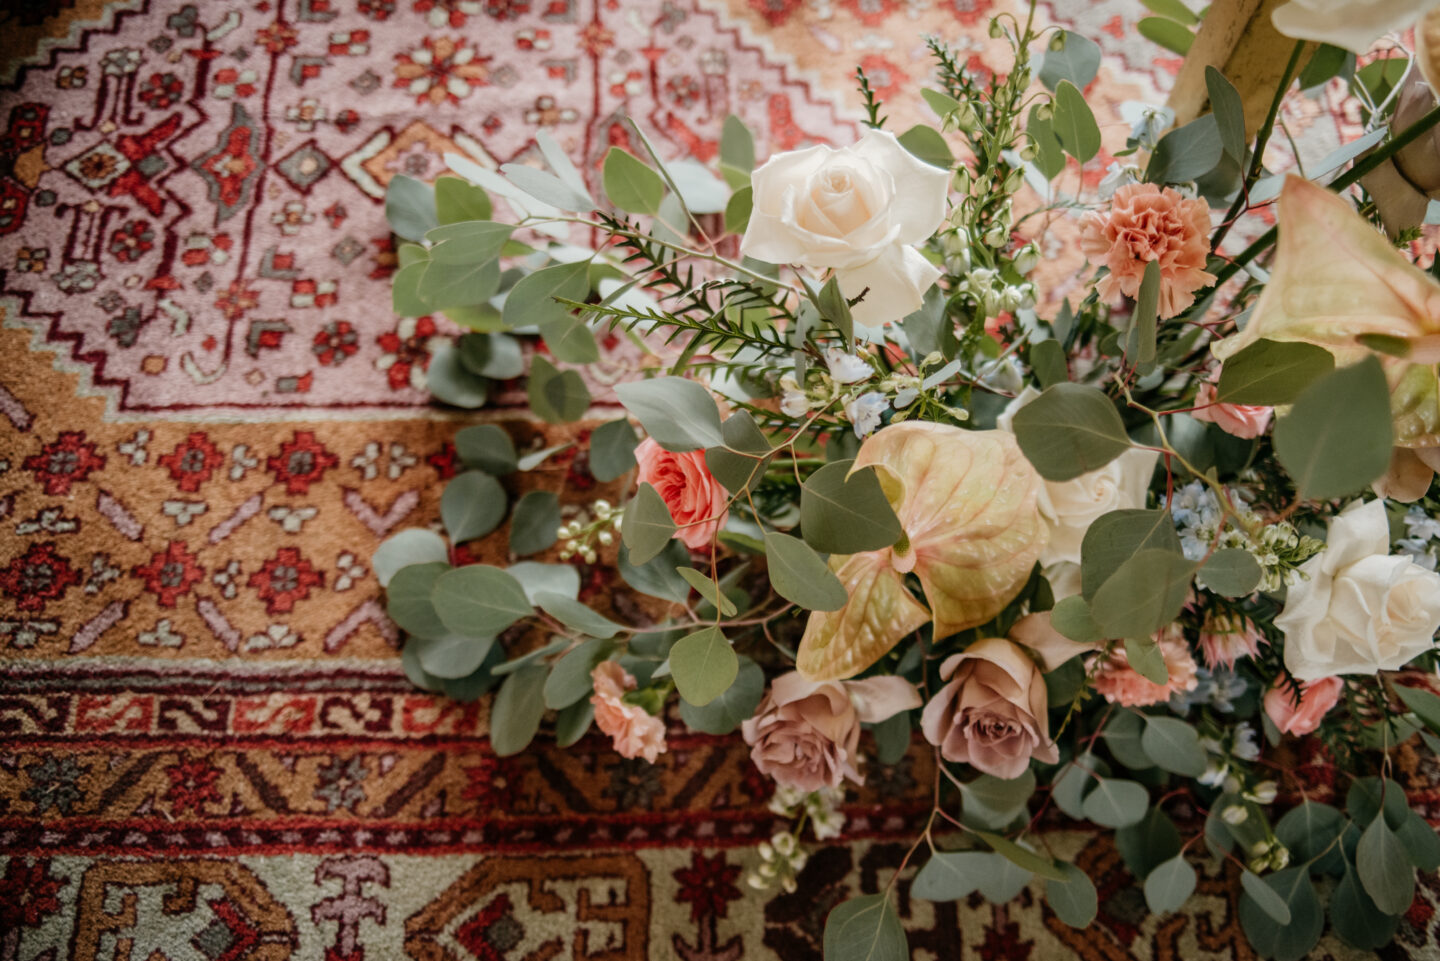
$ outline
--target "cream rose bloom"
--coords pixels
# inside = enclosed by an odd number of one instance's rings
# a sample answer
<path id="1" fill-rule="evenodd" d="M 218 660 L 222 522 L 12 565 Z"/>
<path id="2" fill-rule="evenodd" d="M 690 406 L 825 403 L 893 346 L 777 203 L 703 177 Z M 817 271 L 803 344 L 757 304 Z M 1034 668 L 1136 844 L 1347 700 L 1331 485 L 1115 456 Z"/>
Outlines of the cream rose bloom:
<path id="1" fill-rule="evenodd" d="M 1300 680 L 1311 681 L 1337 674 L 1367 674 L 1396 669 L 1434 646 L 1434 634 L 1440 627 L 1440 574 L 1426 570 L 1406 556 L 1389 555 L 1389 529 L 1383 501 L 1354 502 L 1331 521 L 1326 548 L 1299 568 L 1307 579 L 1290 587 L 1283 612 L 1274 620 L 1285 636 L 1284 658 L 1288 669 Z"/>
<path id="2" fill-rule="evenodd" d="M 1272 12 L 1272 22 L 1277 31 L 1288 37 L 1325 43 L 1344 48 L 1358 54 L 1363 53 L 1384 34 L 1409 28 L 1428 10 L 1437 5 L 1436 0 L 1291 0 Z"/>
<path id="3" fill-rule="evenodd" d="M 1039 511 L 1050 537 L 1038 557 L 1056 600 L 1080 593 L 1080 566 L 1082 541 L 1091 524 L 1102 515 L 1116 510 L 1144 508 L 1150 480 L 1159 456 L 1157 452 L 1131 448 L 1101 468 L 1068 481 L 1043 481 L 1037 501 Z M 997 427 L 1011 432 L 1014 414 L 1040 394 L 1028 385 L 1007 407 L 997 420 Z"/>
<path id="4" fill-rule="evenodd" d="M 744 255 L 770 263 L 799 265 L 818 272 L 832 269 L 846 298 L 865 297 L 851 310 L 856 323 L 873 327 L 905 316 L 922 306 L 924 293 L 941 274 L 913 245 L 925 242 L 941 224 L 946 213 L 949 172 L 930 165 L 911 155 L 892 134 L 871 128 L 852 146 L 837 149 L 822 145 L 775 155 L 752 174 L 753 209 L 740 249 Z"/>

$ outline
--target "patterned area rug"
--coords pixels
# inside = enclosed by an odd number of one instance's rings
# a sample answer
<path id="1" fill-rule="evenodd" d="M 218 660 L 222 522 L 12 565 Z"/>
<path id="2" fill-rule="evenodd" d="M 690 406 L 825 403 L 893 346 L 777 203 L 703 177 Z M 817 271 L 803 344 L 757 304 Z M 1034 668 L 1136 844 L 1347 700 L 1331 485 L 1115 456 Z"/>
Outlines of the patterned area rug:
<path id="1" fill-rule="evenodd" d="M 919 117 L 924 32 L 958 43 L 977 67 L 1004 69 L 984 32 L 993 0 L 114 0 L 26 0 L 0 18 L 0 748 L 0 959 L 209 959 L 815 959 L 828 908 L 889 881 L 930 801 L 931 755 L 918 750 L 851 797 L 846 840 L 812 856 L 799 894 L 753 893 L 740 880 L 774 826 L 763 781 L 736 740 L 674 734 L 658 766 L 621 759 L 597 739 L 562 753 L 544 735 L 525 756 L 500 760 L 486 751 L 486 706 L 423 695 L 405 681 L 368 555 L 389 532 L 437 519 L 437 481 L 454 473 L 453 419 L 426 407 L 424 374 L 436 323 L 396 319 L 388 309 L 393 255 L 381 208 L 385 182 L 396 173 L 432 178 L 448 150 L 491 164 L 528 158 L 536 129 L 549 128 L 588 172 L 633 116 L 668 155 L 711 159 L 723 116 L 736 112 L 758 133 L 762 152 L 854 136 L 853 64 L 862 63 L 902 128 Z M 902 880 L 900 907 L 919 959 L 1251 958 L 1235 918 L 1236 876 L 1211 874 L 1184 913 L 1155 919 L 1108 841 L 1057 821 L 1046 840 L 1100 879 L 1102 915 L 1087 932 L 1065 928 L 1031 891 L 1007 906 L 913 902 Z M 1102 0 L 1041 8 L 1102 42 L 1108 57 L 1096 87 L 1110 145 L 1124 144 L 1120 102 L 1160 99 L 1179 63 L 1133 33 L 1139 2 Z M 1439 887 L 1430 876 L 1387 958 L 1435 958 Z M 573 453 L 543 478 L 573 503 L 598 495 Z M 496 410 L 524 446 L 552 444 L 558 431 L 524 421 L 514 394 Z M 1440 816 L 1435 762 L 1406 757 L 1411 789 Z M 597 398 L 634 363 L 617 342 L 592 380 Z M 1340 133 L 1329 119 L 1310 125 L 1303 143 L 1322 154 Z M 1052 279 L 1074 272 L 1071 250 L 1050 246 Z M 612 587 L 599 567 L 586 572 L 589 594 Z M 1315 957 L 1356 956 L 1328 938 Z M 1326 797 L 1328 768 L 1314 764 L 1318 794 Z M 479 546 L 502 551 L 503 530 Z"/>

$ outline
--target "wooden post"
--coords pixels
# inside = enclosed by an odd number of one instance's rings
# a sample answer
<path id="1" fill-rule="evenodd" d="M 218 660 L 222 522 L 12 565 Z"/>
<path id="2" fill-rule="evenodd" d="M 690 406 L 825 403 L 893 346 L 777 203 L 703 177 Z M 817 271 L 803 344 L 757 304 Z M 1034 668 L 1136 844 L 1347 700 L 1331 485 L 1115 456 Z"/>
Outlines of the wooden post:
<path id="1" fill-rule="evenodd" d="M 1210 110 L 1204 68 L 1214 66 L 1237 88 L 1244 106 L 1247 137 L 1253 137 L 1262 124 L 1296 41 L 1280 34 L 1271 23 L 1271 12 L 1287 0 L 1215 0 L 1206 14 L 1169 97 L 1169 106 L 1176 111 L 1176 126 L 1182 125 Z M 1302 68 L 1318 45 L 1308 42 L 1299 62 Z"/>

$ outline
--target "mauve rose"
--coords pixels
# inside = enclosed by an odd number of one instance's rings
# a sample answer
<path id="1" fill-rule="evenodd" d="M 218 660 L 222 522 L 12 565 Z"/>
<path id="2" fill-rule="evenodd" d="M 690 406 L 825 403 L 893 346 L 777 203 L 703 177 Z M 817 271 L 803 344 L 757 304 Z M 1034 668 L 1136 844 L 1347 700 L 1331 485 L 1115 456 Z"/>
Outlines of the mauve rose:
<path id="1" fill-rule="evenodd" d="M 986 638 L 943 661 L 940 678 L 949 682 L 927 703 L 922 716 L 922 729 L 927 740 L 940 748 L 942 756 L 949 761 L 968 764 L 997 778 L 1012 779 L 1023 774 L 1032 758 L 1053 764 L 1058 758 L 1058 750 L 1048 733 L 1047 692 L 1041 671 L 1028 654 L 1018 645 L 1004 638 Z"/>
<path id="2" fill-rule="evenodd" d="M 614 749 L 626 758 L 644 757 L 649 763 L 654 763 L 659 754 L 666 751 L 666 729 L 662 719 L 651 715 L 640 706 L 626 703 L 622 699 L 626 691 L 636 689 L 636 680 L 615 661 L 607 660 L 601 662 L 592 670 L 593 694 L 591 702 L 595 709 L 596 726 L 605 734 L 611 736 Z"/>
<path id="3" fill-rule="evenodd" d="M 665 503 L 673 520 L 679 529 L 675 536 L 693 550 L 706 547 L 726 520 L 728 495 L 724 488 L 711 474 L 705 462 L 703 450 L 678 453 L 665 450 L 653 438 L 647 438 L 634 450 L 638 466 L 638 482 L 651 484 Z"/>
<path id="4" fill-rule="evenodd" d="M 1251 439 L 1262 435 L 1269 426 L 1273 415 L 1273 408 L 1268 406 L 1241 405 L 1215 402 L 1216 389 L 1213 383 L 1202 383 L 1198 390 L 1192 415 L 1195 419 L 1213 423 L 1236 438 Z"/>
<path id="5" fill-rule="evenodd" d="M 844 778 L 863 783 L 855 764 L 862 722 L 874 723 L 921 704 L 917 691 L 901 677 L 881 676 L 855 681 L 809 682 L 794 671 L 775 678 L 753 717 L 743 722 L 741 729 L 757 768 L 783 786 L 806 792 L 838 786 Z"/>
<path id="6" fill-rule="evenodd" d="M 1343 686 L 1343 680 L 1337 676 L 1329 676 L 1302 684 L 1300 702 L 1296 704 L 1288 687 L 1275 687 L 1266 692 L 1262 704 L 1267 715 L 1281 733 L 1302 736 L 1313 732 L 1319 725 L 1321 720 L 1338 702 Z"/>

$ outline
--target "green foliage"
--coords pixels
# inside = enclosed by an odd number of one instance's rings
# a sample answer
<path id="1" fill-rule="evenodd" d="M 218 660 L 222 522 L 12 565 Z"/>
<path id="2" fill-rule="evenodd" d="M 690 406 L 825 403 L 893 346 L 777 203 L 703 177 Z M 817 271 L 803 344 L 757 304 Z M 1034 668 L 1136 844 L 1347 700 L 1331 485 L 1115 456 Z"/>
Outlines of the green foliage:
<path id="1" fill-rule="evenodd" d="M 771 531 L 763 536 L 771 586 L 782 597 L 810 611 L 834 611 L 844 606 L 848 600 L 846 589 L 814 550 L 798 538 Z"/>
<path id="2" fill-rule="evenodd" d="M 1192 182 L 1211 172 L 1220 161 L 1224 151 L 1224 145 L 1216 116 L 1212 112 L 1165 134 L 1157 144 L 1145 172 L 1145 181 L 1159 184 Z"/>
<path id="3" fill-rule="evenodd" d="M 1338 369 L 1320 378 L 1298 395 L 1289 414 L 1278 419 L 1273 434 L 1276 457 L 1294 480 L 1302 499 L 1327 499 L 1353 494 L 1388 471 L 1393 441 L 1388 384 L 1379 361 L 1372 355 L 1352 366 Z"/>
<path id="4" fill-rule="evenodd" d="M 499 426 L 492 424 L 482 424 L 464 428 L 456 433 L 454 441 L 457 454 L 466 467 L 480 470 L 496 477 L 505 476 L 517 470 L 517 459 L 513 442 L 508 434 Z"/>
<path id="5" fill-rule="evenodd" d="M 603 180 L 606 195 L 615 206 L 627 212 L 654 215 L 658 213 L 666 191 L 663 179 L 645 163 L 618 147 L 611 147 L 605 156 L 603 166 Z"/>
<path id="6" fill-rule="evenodd" d="M 443 225 L 471 221 L 489 221 L 493 214 L 490 198 L 484 189 L 457 177 L 444 176 L 437 179 L 434 185 L 436 209 L 439 223 Z"/>
<path id="7" fill-rule="evenodd" d="M 616 480 L 637 465 L 634 453 L 639 441 L 627 419 L 622 418 L 599 425 L 592 433 L 590 441 L 589 468 L 592 476 L 603 483 Z"/>
<path id="8" fill-rule="evenodd" d="M 1244 597 L 1254 592 L 1260 583 L 1263 573 L 1258 563 L 1249 551 L 1239 548 L 1223 548 L 1213 553 L 1200 569 L 1200 575 L 1206 589 L 1227 597 Z"/>
<path id="9" fill-rule="evenodd" d="M 950 169 L 954 164 L 954 156 L 945 140 L 937 130 L 927 124 L 916 124 L 899 136 L 898 140 L 911 154 L 928 164 L 944 169 Z"/>
<path id="10" fill-rule="evenodd" d="M 1033 772 L 1027 769 L 1020 777 L 1007 780 L 984 774 L 961 786 L 964 818 L 966 822 L 985 829 L 998 830 L 1006 828 L 1025 810 L 1031 797 L 1034 793 L 1036 780 Z"/>
<path id="11" fill-rule="evenodd" d="M 533 359 L 528 385 L 528 395 L 531 411 L 548 423 L 564 423 L 578 420 L 590 406 L 591 396 L 579 374 L 572 370 L 559 370 L 542 356 L 536 355 Z"/>
<path id="12" fill-rule="evenodd" d="M 976 890 L 991 872 L 994 854 L 976 851 L 950 852 L 936 851 L 916 875 L 910 893 L 915 897 L 931 901 L 951 901 L 963 899 Z"/>
<path id="13" fill-rule="evenodd" d="M 1362 834 L 1355 855 L 1357 871 L 1365 891 L 1383 913 L 1397 915 L 1407 911 L 1415 897 L 1414 866 L 1407 855 L 1405 846 L 1387 824 L 1383 814 L 1377 814 Z"/>
<path id="14" fill-rule="evenodd" d="M 396 572 L 407 566 L 434 563 L 448 564 L 448 548 L 444 539 L 433 531 L 419 528 L 414 528 L 401 531 L 387 538 L 377 549 L 371 559 L 371 567 L 380 585 L 386 587 Z"/>
<path id="15" fill-rule="evenodd" d="M 437 637 L 412 636 L 405 644 L 413 647 L 421 665 L 428 674 L 441 679 L 456 679 L 466 677 L 475 672 L 487 658 L 495 641 L 494 637 L 475 637 L 448 634 Z"/>
<path id="16" fill-rule="evenodd" d="M 1111 778 L 1100 778 L 1093 790 L 1085 797 L 1081 807 L 1087 819 L 1107 827 L 1120 828 L 1135 824 L 1143 819 L 1149 806 L 1149 794 L 1144 786 L 1134 781 Z"/>
<path id="17" fill-rule="evenodd" d="M 616 387 L 617 396 L 628 411 L 641 422 L 649 435 L 663 448 L 670 451 L 682 452 L 725 445 L 718 408 L 710 392 L 697 382 L 682 377 L 658 377 L 651 379 L 621 384 Z"/>
<path id="18" fill-rule="evenodd" d="M 1106 513 L 1097 518 L 1086 531 L 1082 540 L 1082 595 L 1092 599 L 1103 584 L 1128 560 L 1143 550 L 1159 550 L 1184 557 L 1172 515 L 1166 510 L 1140 510 L 1126 509 Z"/>
<path id="19" fill-rule="evenodd" d="M 722 585 L 694 568 L 687 566 L 677 568 L 678 573 L 698 592 L 703 600 L 713 607 L 718 609 L 724 617 L 734 616 L 738 611 L 736 605 L 727 594 Z"/>
<path id="20" fill-rule="evenodd" d="M 1065 152 L 1083 164 L 1098 154 L 1101 144 L 1101 135 L 1093 114 L 1080 91 L 1069 80 L 1061 80 L 1056 84 L 1054 106 L 1053 129 Z"/>
<path id="21" fill-rule="evenodd" d="M 1187 54 L 1194 41 L 1195 34 L 1180 23 L 1167 17 L 1149 17 L 1140 19 L 1137 28 L 1142 35 L 1169 51 L 1183 56 Z"/>
<path id="22" fill-rule="evenodd" d="M 426 376 L 429 390 L 436 399 L 456 407 L 474 409 L 483 406 L 488 398 L 488 381 L 465 368 L 458 350 L 449 344 L 440 344 L 432 352 Z"/>
<path id="23" fill-rule="evenodd" d="M 454 543 L 460 543 L 486 535 L 495 529 L 503 519 L 508 506 L 505 492 L 498 482 L 486 473 L 477 470 L 462 472 L 448 482 L 441 497 L 441 516 L 447 532 Z"/>
<path id="24" fill-rule="evenodd" d="M 1238 92 L 1219 70 L 1207 65 L 1205 71 L 1205 79 L 1212 112 L 1215 117 L 1223 151 L 1238 164 L 1244 163 L 1247 143 L 1243 102 Z"/>
<path id="25" fill-rule="evenodd" d="M 1196 871 L 1182 856 L 1178 854 L 1158 865 L 1145 879 L 1143 887 L 1147 905 L 1152 912 L 1159 914 L 1169 913 L 1182 907 L 1194 891 L 1197 881 Z"/>
<path id="26" fill-rule="evenodd" d="M 439 637 L 447 634 L 447 628 L 437 613 L 432 601 L 432 591 L 439 578 L 451 569 L 447 562 L 429 562 L 402 567 L 391 576 L 387 589 L 387 614 L 401 628 L 413 635 L 423 637 Z"/>
<path id="27" fill-rule="evenodd" d="M 1286 921 L 1279 921 L 1275 915 L 1263 909 L 1251 892 L 1251 885 L 1247 883 L 1239 904 L 1239 914 L 1243 930 L 1258 954 L 1276 961 L 1299 961 L 1307 955 L 1318 941 L 1323 928 L 1324 918 L 1317 894 L 1304 868 L 1293 867 L 1265 877 L 1260 883 L 1277 894 L 1283 902 Z M 1242 876 L 1242 883 L 1255 876 L 1246 872 Z"/>
<path id="28" fill-rule="evenodd" d="M 622 540 L 629 552 L 629 561 L 634 564 L 644 564 L 660 554 L 678 530 L 663 500 L 649 483 L 640 483 L 635 496 L 626 507 L 622 524 Z"/>
<path id="29" fill-rule="evenodd" d="M 1054 481 L 1070 480 L 1104 466 L 1129 448 L 1130 441 L 1118 412 L 1110 399 L 1094 387 L 1065 382 L 1048 387 L 1040 396 L 1020 409 L 1013 418 L 1013 428 L 1021 450 L 1043 478 Z"/>
<path id="30" fill-rule="evenodd" d="M 1200 743 L 1195 727 L 1177 718 L 1147 714 L 1141 743 L 1145 752 L 1157 766 L 1167 771 L 1188 777 L 1197 778 L 1206 771 L 1206 752 Z"/>
<path id="31" fill-rule="evenodd" d="M 1037 76 L 1047 89 L 1055 91 L 1060 81 L 1067 81 L 1082 92 L 1096 76 L 1102 59 L 1102 53 L 1098 44 L 1083 35 L 1068 31 L 1059 31 L 1044 55 Z"/>
<path id="32" fill-rule="evenodd" d="M 1098 895 L 1093 882 L 1084 871 L 1070 863 L 1061 862 L 1056 865 L 1065 876 L 1065 881 L 1047 880 L 1045 887 L 1047 901 L 1061 921 L 1073 928 L 1086 928 L 1094 919 L 1098 911 Z"/>
<path id="33" fill-rule="evenodd" d="M 1330 352 L 1315 345 L 1298 342 L 1280 342 L 1261 339 L 1243 349 L 1225 361 L 1216 390 L 1216 403 L 1272 406 L 1292 403 L 1303 390 L 1334 369 L 1334 358 Z"/>
<path id="34" fill-rule="evenodd" d="M 732 493 L 738 494 L 747 490 L 752 490 L 760 483 L 771 460 L 771 445 L 750 414 L 742 410 L 729 417 L 722 425 L 722 434 L 725 440 L 725 447 L 712 447 L 705 452 L 706 465 L 714 477 Z"/>
<path id="35" fill-rule="evenodd" d="M 506 676 L 491 706 L 490 719 L 490 736 L 491 748 L 497 756 L 503 757 L 517 754 L 528 746 L 537 731 L 545 709 L 544 688 L 549 671 L 545 665 L 531 662 Z"/>
<path id="36" fill-rule="evenodd" d="M 904 929 L 886 894 L 859 896 L 843 902 L 832 909 L 826 919 L 823 940 L 824 961 L 909 961 L 910 953 Z"/>
<path id="37" fill-rule="evenodd" d="M 593 690 L 591 675 L 594 668 L 608 656 L 613 646 L 608 640 L 596 637 L 578 645 L 559 658 L 550 669 L 543 688 L 544 704 L 548 708 L 560 711 L 587 697 Z M 553 614 L 548 605 L 574 605 L 578 603 L 562 595 L 546 594 L 539 601 L 542 608 Z"/>
<path id="38" fill-rule="evenodd" d="M 431 594 L 431 601 L 441 621 L 449 632 L 475 637 L 494 636 L 532 613 L 532 605 L 518 581 L 506 571 L 485 565 L 470 565 L 445 572 L 435 581 Z"/>
<path id="39" fill-rule="evenodd" d="M 425 238 L 426 232 L 439 224 L 436 208 L 435 188 L 406 175 L 395 175 L 389 182 L 386 189 L 385 212 L 387 221 L 395 234 L 407 240 L 419 242 Z"/>
<path id="40" fill-rule="evenodd" d="M 561 523 L 561 512 L 557 495 L 552 491 L 532 490 L 524 494 L 517 505 L 511 523 L 509 545 L 511 553 L 522 556 L 534 554 L 549 548 L 556 542 L 558 529 Z"/>
<path id="41" fill-rule="evenodd" d="M 806 480 L 801 491 L 801 530 L 806 543 L 818 551 L 843 554 L 882 549 L 894 545 L 904 532 L 881 487 L 874 468 L 867 468 L 852 472 L 853 461 L 846 460 L 824 465 Z"/>
<path id="42" fill-rule="evenodd" d="M 764 693 L 765 679 L 763 670 L 751 658 L 737 655 L 738 667 L 734 682 L 727 689 L 702 707 L 682 698 L 679 707 L 682 720 L 692 729 L 712 735 L 730 734 L 737 729 L 743 721 L 752 717 Z"/>
<path id="43" fill-rule="evenodd" d="M 718 627 L 708 627 L 682 638 L 674 644 L 669 654 L 670 669 L 681 697 L 697 707 L 704 707 L 726 692 L 737 679 L 739 668 L 739 662 L 732 646 Z"/>

